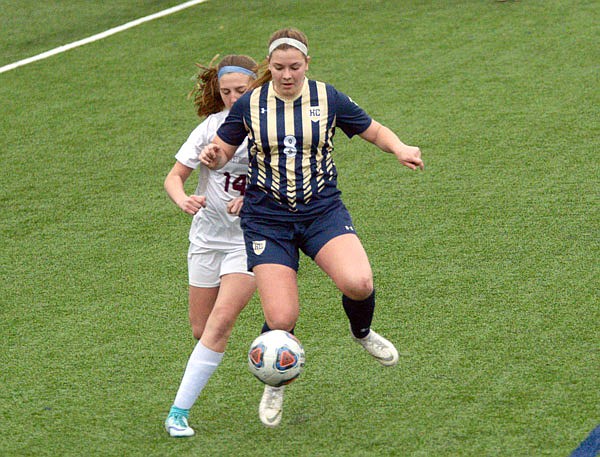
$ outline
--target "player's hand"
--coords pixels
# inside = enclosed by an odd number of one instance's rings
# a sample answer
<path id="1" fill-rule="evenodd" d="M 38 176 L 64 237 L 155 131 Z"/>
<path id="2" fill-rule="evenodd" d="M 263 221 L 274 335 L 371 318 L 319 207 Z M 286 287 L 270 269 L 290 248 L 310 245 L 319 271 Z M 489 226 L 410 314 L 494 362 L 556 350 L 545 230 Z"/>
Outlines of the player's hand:
<path id="1" fill-rule="evenodd" d="M 211 143 L 203 148 L 198 157 L 201 163 L 211 169 L 216 169 L 220 168 L 225 164 L 221 164 L 224 153 L 220 147 L 217 144 Z"/>
<path id="2" fill-rule="evenodd" d="M 396 157 L 401 163 L 409 168 L 414 170 L 419 169 L 424 169 L 424 163 L 421 157 L 421 153 L 420 148 L 411 146 L 405 146 L 399 151 L 395 153 Z"/>
<path id="3" fill-rule="evenodd" d="M 227 212 L 232 215 L 239 216 L 239 214 L 243 205 L 243 197 L 236 197 L 227 203 Z"/>
<path id="4" fill-rule="evenodd" d="M 206 206 L 206 196 L 191 195 L 187 197 L 177 205 L 186 213 L 191 215 L 195 215 L 201 208 Z"/>

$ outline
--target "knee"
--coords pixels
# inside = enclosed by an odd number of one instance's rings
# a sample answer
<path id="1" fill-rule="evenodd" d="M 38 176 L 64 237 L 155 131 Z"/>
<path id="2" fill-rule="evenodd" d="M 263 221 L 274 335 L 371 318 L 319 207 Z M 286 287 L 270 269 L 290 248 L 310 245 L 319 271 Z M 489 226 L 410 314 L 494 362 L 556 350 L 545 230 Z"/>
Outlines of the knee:
<path id="1" fill-rule="evenodd" d="M 366 275 L 357 276 L 352 278 L 344 284 L 344 287 L 340 288 L 343 294 L 350 298 L 354 300 L 361 301 L 367 298 L 372 294 L 374 287 L 372 274 L 364 274 Z"/>
<path id="2" fill-rule="evenodd" d="M 295 327 L 298 315 L 293 313 L 280 313 L 270 316 L 265 316 L 265 319 L 270 329 L 274 330 L 276 329 L 290 331 Z"/>
<path id="3" fill-rule="evenodd" d="M 207 324 L 208 331 L 216 337 L 227 339 L 231 332 L 235 324 L 238 315 L 230 313 L 227 309 L 223 309 L 215 306 Z"/>

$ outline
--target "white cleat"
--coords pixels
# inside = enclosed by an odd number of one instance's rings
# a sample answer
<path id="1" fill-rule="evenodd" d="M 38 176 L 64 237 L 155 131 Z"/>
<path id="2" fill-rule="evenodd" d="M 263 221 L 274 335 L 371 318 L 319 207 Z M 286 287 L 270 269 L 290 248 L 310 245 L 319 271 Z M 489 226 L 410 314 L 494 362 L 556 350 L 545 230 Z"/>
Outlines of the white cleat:
<path id="1" fill-rule="evenodd" d="M 186 417 L 180 414 L 176 414 L 170 413 L 165 421 L 165 428 L 171 437 L 189 437 L 195 434 L 194 430 L 190 426 L 189 428 L 188 422 Z"/>
<path id="2" fill-rule="evenodd" d="M 364 349 L 384 366 L 392 366 L 397 364 L 399 357 L 398 352 L 392 343 L 372 330 L 369 333 L 365 338 L 357 338 L 351 333 L 352 339 L 362 345 Z"/>
<path id="3" fill-rule="evenodd" d="M 283 404 L 284 386 L 278 387 L 273 387 L 265 384 L 263 395 L 259 407 L 259 417 L 262 423 L 267 427 L 277 427 L 280 423 L 282 418 Z"/>

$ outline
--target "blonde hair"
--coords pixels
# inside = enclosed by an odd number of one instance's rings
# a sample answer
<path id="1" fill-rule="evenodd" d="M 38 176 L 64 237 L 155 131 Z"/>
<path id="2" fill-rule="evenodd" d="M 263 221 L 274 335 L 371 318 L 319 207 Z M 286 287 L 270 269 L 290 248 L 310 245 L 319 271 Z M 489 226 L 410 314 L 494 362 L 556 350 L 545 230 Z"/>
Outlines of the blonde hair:
<path id="1" fill-rule="evenodd" d="M 272 34 L 267 45 L 269 46 L 276 40 L 283 38 L 292 38 L 304 44 L 308 49 L 308 39 L 304 33 L 298 29 L 294 28 L 284 28 L 278 30 Z M 270 56 L 262 62 L 261 63 L 259 68 L 260 72 L 260 76 L 251 84 L 250 89 L 256 88 L 272 80 L 272 76 L 270 70 L 268 70 L 269 58 Z M 276 49 L 285 50 L 291 48 L 295 49 L 294 47 L 285 43 L 281 43 Z"/>
<path id="2" fill-rule="evenodd" d="M 200 70 L 195 78 L 196 82 L 192 91 L 189 93 L 188 98 L 192 98 L 197 113 L 199 117 L 203 117 L 220 112 L 225 108 L 225 106 L 221 97 L 218 76 L 218 71 L 225 66 L 236 66 L 241 67 L 256 73 L 258 69 L 256 61 L 250 57 L 245 55 L 227 55 L 215 66 L 215 61 L 220 57 L 217 54 L 211 61 L 208 66 L 196 63 L 196 65 Z"/>

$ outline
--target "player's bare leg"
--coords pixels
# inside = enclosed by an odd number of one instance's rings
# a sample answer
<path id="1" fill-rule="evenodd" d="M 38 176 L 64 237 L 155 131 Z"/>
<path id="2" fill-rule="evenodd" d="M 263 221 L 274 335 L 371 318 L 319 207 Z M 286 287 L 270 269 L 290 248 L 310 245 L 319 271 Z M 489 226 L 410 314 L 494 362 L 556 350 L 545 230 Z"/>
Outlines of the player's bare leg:
<path id="1" fill-rule="evenodd" d="M 275 264 L 261 264 L 253 268 L 267 326 L 272 330 L 279 329 L 289 331 L 294 328 L 299 314 L 299 305 L 297 279 L 296 271 L 286 266 Z M 259 418 L 266 427 L 275 427 L 279 425 L 282 418 L 284 394 L 284 387 L 273 387 L 266 385 L 259 406 Z"/>
<path id="2" fill-rule="evenodd" d="M 222 276 L 220 287 L 210 288 L 190 287 L 190 319 L 195 337 L 200 338 L 190 357 L 176 396 L 173 404 L 165 421 L 165 428 L 171 437 L 190 437 L 195 433 L 188 423 L 190 409 L 221 361 L 230 335 L 236 320 L 239 314 L 251 298 L 255 290 L 254 278 L 248 274 L 234 273 Z"/>
<path id="3" fill-rule="evenodd" d="M 277 329 L 289 331 L 293 329 L 296 323 L 299 313 L 299 305 L 297 279 L 297 275 L 295 270 L 286 266 L 277 264 L 262 264 L 254 267 L 253 271 L 255 275 L 256 282 L 266 322 L 269 328 L 273 330 Z"/>
<path id="4" fill-rule="evenodd" d="M 256 288 L 253 276 L 241 273 L 225 274 L 221 278 L 221 285 L 213 307 L 207 320 L 200 341 L 208 348 L 217 352 L 224 352 L 235 323 L 240 313 L 252 297 Z"/>
<path id="5" fill-rule="evenodd" d="M 393 344 L 370 328 L 375 306 L 375 296 L 372 272 L 367 255 L 358 237 L 353 234 L 346 234 L 334 238 L 324 245 L 315 258 L 315 261 L 324 272 L 329 275 L 343 294 L 343 305 L 350 322 L 352 339 L 358 343 L 371 355 L 385 366 L 394 366 L 398 361 L 398 352 Z"/>
<path id="6" fill-rule="evenodd" d="M 212 287 L 208 288 L 202 287 L 189 286 L 189 319 L 194 338 L 199 340 L 203 334 L 206 322 L 213 308 L 219 292 L 219 287 Z"/>

